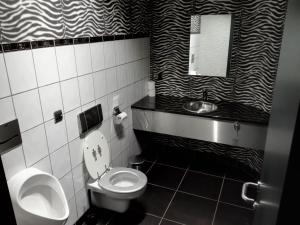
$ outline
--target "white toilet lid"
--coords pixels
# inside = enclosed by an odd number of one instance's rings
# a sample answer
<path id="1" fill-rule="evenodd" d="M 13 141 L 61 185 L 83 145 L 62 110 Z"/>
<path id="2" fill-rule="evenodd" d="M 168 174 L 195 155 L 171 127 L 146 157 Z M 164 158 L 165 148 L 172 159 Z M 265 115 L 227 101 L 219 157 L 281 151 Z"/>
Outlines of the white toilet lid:
<path id="1" fill-rule="evenodd" d="M 83 142 L 83 145 L 84 159 L 86 167 L 90 175 L 93 179 L 96 179 L 104 173 L 109 166 L 110 157 L 109 148 L 107 141 L 103 134 L 98 130 L 95 130 L 88 134 L 85 138 Z"/>

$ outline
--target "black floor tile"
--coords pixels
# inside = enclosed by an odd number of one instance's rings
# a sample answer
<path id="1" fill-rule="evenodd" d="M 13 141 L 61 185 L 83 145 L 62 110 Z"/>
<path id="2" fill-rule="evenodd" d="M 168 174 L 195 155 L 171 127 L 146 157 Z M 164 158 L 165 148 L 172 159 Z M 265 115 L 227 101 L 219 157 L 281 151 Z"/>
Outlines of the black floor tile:
<path id="1" fill-rule="evenodd" d="M 148 182 L 154 184 L 170 188 L 175 189 L 177 189 L 178 185 L 179 185 L 182 178 L 185 172 L 185 170 L 167 166 L 155 164 L 152 168 L 147 175 L 148 179 Z"/>
<path id="2" fill-rule="evenodd" d="M 252 208 L 252 205 L 247 203 L 241 198 L 242 188 L 243 183 L 241 182 L 230 180 L 225 179 L 221 194 L 220 201 L 237 205 L 249 208 Z M 255 198 L 256 196 L 256 194 L 254 190 L 250 188 L 247 194 L 248 197 Z"/>
<path id="3" fill-rule="evenodd" d="M 219 203 L 214 223 L 214 225 L 251 225 L 253 219 L 254 211 L 237 207 Z"/>
<path id="4" fill-rule="evenodd" d="M 150 167 L 152 166 L 153 162 L 146 161 L 142 164 L 141 169 L 141 170 L 143 173 L 147 173 Z"/>
<path id="5" fill-rule="evenodd" d="M 190 170 L 200 171 L 201 172 L 218 176 L 224 176 L 226 169 L 226 168 L 222 162 L 222 160 L 213 154 L 207 154 L 199 152 L 195 152 L 190 166 Z"/>
<path id="6" fill-rule="evenodd" d="M 165 216 L 165 218 L 175 221 L 189 225 L 202 225 L 211 224 L 216 206 L 217 202 L 190 195 L 185 194 L 177 192 Z"/>
<path id="7" fill-rule="evenodd" d="M 181 191 L 182 191 L 198 195 L 205 197 L 210 198 L 217 200 L 220 193 L 223 179 L 221 178 L 203 174 L 188 171 L 179 189 Z"/>
<path id="8" fill-rule="evenodd" d="M 106 225 L 111 218 L 115 215 L 115 212 L 109 210 L 97 208 L 95 207 L 91 207 L 76 223 L 76 225 L 84 225 L 88 224 L 95 225 Z"/>
<path id="9" fill-rule="evenodd" d="M 190 165 L 191 158 L 189 150 L 177 148 L 167 148 L 158 153 L 158 162 L 161 163 L 185 169 Z"/>
<path id="10" fill-rule="evenodd" d="M 154 217 L 146 214 L 130 213 L 126 212 L 128 213 L 120 214 L 116 215 L 110 222 L 109 225 L 150 225 L 158 225 L 160 221 L 160 218 Z"/>
<path id="11" fill-rule="evenodd" d="M 226 175 L 227 178 L 230 178 L 236 180 L 247 182 L 256 182 L 260 179 L 257 176 L 255 177 L 249 175 L 245 172 L 242 170 L 238 168 L 227 168 Z"/>
<path id="12" fill-rule="evenodd" d="M 142 208 L 147 212 L 154 215 L 161 217 L 164 213 L 175 192 L 167 189 L 158 187 L 148 184 L 147 188 L 145 192 L 142 197 L 138 200 L 142 205 L 141 209 Z"/>
<path id="13" fill-rule="evenodd" d="M 180 223 L 173 222 L 168 220 L 163 219 L 161 225 L 180 225 Z"/>

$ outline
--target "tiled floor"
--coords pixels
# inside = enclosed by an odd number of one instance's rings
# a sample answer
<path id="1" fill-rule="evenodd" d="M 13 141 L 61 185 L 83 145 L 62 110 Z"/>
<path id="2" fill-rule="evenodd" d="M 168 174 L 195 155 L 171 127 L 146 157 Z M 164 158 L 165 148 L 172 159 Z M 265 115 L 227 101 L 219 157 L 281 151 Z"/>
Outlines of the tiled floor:
<path id="1" fill-rule="evenodd" d="M 210 175 L 207 170 L 202 170 L 187 164 L 178 164 L 168 165 L 160 161 L 146 162 L 142 170 L 147 174 L 148 180 L 147 190 L 141 198 L 132 202 L 129 210 L 123 214 L 114 213 L 103 211 L 97 213 L 101 219 L 97 225 L 176 225 L 180 224 L 193 225 L 250 225 L 254 213 L 250 206 L 245 203 L 240 197 L 243 181 L 239 180 L 239 175 L 235 180 L 233 175 L 228 179 L 226 174 L 220 172 L 219 168 L 210 168 Z M 105 213 L 106 219 L 102 218 Z M 110 213 L 110 217 L 106 215 Z"/>

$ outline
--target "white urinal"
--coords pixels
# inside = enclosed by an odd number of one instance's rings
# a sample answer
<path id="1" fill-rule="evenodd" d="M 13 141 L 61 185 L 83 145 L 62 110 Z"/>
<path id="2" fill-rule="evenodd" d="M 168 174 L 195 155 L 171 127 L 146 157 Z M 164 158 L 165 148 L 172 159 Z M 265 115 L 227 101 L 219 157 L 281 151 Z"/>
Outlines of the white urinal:
<path id="1" fill-rule="evenodd" d="M 16 218 L 18 225 L 62 225 L 68 218 L 69 212 L 68 204 L 63 190 L 57 178 L 56 178 L 50 174 L 43 172 L 33 168 L 29 168 L 20 172 L 11 178 L 8 183 L 10 194 Z"/>

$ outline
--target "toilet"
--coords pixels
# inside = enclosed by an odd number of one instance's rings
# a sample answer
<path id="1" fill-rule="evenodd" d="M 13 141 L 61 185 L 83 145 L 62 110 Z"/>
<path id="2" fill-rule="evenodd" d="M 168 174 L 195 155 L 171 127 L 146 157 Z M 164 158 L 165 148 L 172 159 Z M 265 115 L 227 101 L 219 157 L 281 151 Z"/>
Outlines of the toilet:
<path id="1" fill-rule="evenodd" d="M 146 189 L 147 179 L 146 175 L 140 171 L 133 169 L 122 167 L 111 168 L 109 165 L 110 159 L 110 150 L 106 139 L 102 133 L 98 130 L 94 130 L 85 137 L 82 144 L 85 165 L 90 176 L 87 186 L 90 191 L 92 204 L 98 207 L 107 209 L 122 213 L 128 209 L 130 200 L 140 197 Z"/>
<path id="2" fill-rule="evenodd" d="M 34 168 L 28 168 L 13 176 L 8 182 L 8 185 L 16 219 L 18 225 L 63 225 L 69 216 L 69 209 L 66 197 L 61 185 L 56 177 L 50 174 L 46 173 Z"/>

